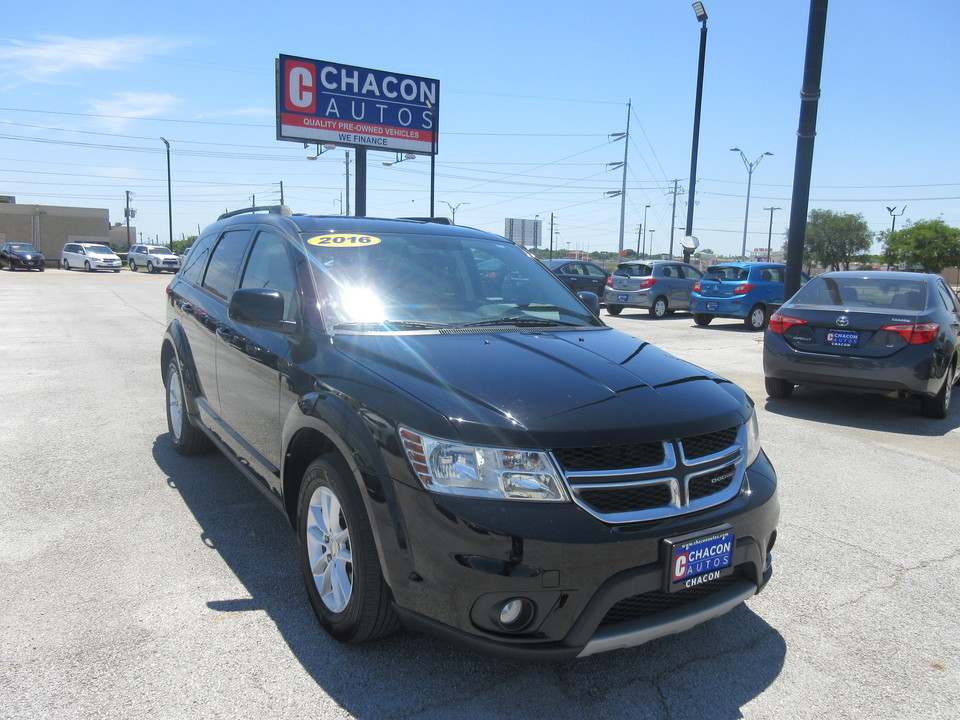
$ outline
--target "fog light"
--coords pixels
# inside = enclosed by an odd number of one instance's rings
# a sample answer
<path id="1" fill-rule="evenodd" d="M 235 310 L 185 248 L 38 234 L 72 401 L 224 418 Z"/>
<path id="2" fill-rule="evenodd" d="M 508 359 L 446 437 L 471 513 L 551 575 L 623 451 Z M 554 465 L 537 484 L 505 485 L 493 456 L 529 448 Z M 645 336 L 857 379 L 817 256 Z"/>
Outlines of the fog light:
<path id="1" fill-rule="evenodd" d="M 529 600 L 522 598 L 514 598 L 507 601 L 501 606 L 499 616 L 499 623 L 504 629 L 515 630 L 525 626 L 533 615 L 533 605 Z"/>

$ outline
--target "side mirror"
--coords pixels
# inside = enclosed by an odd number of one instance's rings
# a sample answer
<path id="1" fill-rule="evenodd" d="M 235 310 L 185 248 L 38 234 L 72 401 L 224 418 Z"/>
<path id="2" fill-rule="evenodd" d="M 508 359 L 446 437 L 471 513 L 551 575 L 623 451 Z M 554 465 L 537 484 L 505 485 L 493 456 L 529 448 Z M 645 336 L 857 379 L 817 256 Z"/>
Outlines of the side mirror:
<path id="1" fill-rule="evenodd" d="M 598 317 L 600 312 L 599 305 L 599 298 L 597 294 L 589 291 L 581 291 L 576 294 L 581 301 L 590 311 L 594 315 Z"/>
<path id="2" fill-rule="evenodd" d="M 292 332 L 296 323 L 284 321 L 284 300 L 280 292 L 274 289 L 256 288 L 244 288 L 233 293 L 229 304 L 228 313 L 230 319 L 252 326 L 284 332 Z"/>

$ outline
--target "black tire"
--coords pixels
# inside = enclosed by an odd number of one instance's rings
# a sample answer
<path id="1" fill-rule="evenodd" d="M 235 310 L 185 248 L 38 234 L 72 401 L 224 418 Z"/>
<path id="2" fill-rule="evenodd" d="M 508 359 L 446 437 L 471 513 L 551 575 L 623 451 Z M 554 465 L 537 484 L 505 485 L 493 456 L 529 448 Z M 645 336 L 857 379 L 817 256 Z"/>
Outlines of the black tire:
<path id="1" fill-rule="evenodd" d="M 607 304 L 606 309 L 607 313 L 612 316 L 619 316 L 623 309 L 622 305 L 611 304 Z"/>
<path id="2" fill-rule="evenodd" d="M 39 272 L 43 272 L 45 271 L 45 267 L 40 267 L 39 270 Z"/>
<path id="3" fill-rule="evenodd" d="M 208 437 L 198 428 L 193 425 L 186 411 L 185 402 L 186 396 L 177 359 L 170 359 L 165 374 L 166 398 L 166 412 L 169 435 L 175 451 L 180 455 L 187 456 L 200 454 L 211 449 L 212 444 Z"/>
<path id="4" fill-rule="evenodd" d="M 63 259 L 62 265 L 64 270 L 66 271 L 70 271 L 71 269 L 69 264 L 69 260 Z"/>
<path id="5" fill-rule="evenodd" d="M 650 315 L 657 319 L 661 319 L 667 315 L 670 311 L 667 298 L 663 296 L 658 296 L 649 310 Z"/>
<path id="6" fill-rule="evenodd" d="M 86 272 L 92 272 L 93 270 L 89 261 L 85 261 L 84 263 L 84 267 Z"/>
<path id="7" fill-rule="evenodd" d="M 693 318 L 696 325 L 706 327 L 712 322 L 713 316 L 708 314 L 702 313 L 694 313 Z"/>
<path id="8" fill-rule="evenodd" d="M 794 389 L 794 384 L 779 378 L 766 377 L 764 382 L 767 395 L 771 398 L 778 399 L 785 399 L 791 396 Z"/>
<path id="9" fill-rule="evenodd" d="M 769 318 L 767 309 L 765 305 L 758 303 L 752 307 L 747 316 L 744 320 L 744 324 L 747 329 L 753 331 L 758 331 L 763 330 L 766 326 Z"/>
<path id="10" fill-rule="evenodd" d="M 148 261 L 147 266 L 147 272 L 151 274 L 153 274 L 157 271 L 151 261 Z"/>
<path id="11" fill-rule="evenodd" d="M 310 464 L 304 474 L 298 501 L 297 528 L 300 563 L 309 601 L 322 627 L 336 640 L 346 643 L 359 643 L 383 637 L 393 632 L 398 624 L 398 618 L 391 604 L 390 592 L 383 577 L 372 531 L 357 484 L 343 460 L 335 455 L 325 455 Z"/>
<path id="12" fill-rule="evenodd" d="M 137 266 L 134 260 L 130 260 L 128 264 L 131 271 L 136 273 L 138 270 Z"/>
<path id="13" fill-rule="evenodd" d="M 937 394 L 931 397 L 925 396 L 921 397 L 921 412 L 923 416 L 935 419 L 942 419 L 947 416 L 952 395 L 952 390 L 956 379 L 955 370 L 951 365 L 945 375 L 944 382 Z"/>
<path id="14" fill-rule="evenodd" d="M 122 270 L 119 268 L 116 269 L 114 269 L 113 272 L 118 273 Z"/>

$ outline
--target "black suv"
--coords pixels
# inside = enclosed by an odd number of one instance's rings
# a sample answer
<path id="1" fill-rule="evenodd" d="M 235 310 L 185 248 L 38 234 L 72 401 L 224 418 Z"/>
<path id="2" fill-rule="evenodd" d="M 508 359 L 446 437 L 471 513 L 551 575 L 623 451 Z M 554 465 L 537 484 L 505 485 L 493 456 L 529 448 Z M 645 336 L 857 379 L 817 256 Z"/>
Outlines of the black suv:
<path id="1" fill-rule="evenodd" d="M 421 221 L 293 215 L 283 206 L 229 213 L 203 232 L 169 290 L 168 325 L 160 352 L 170 436 L 176 451 L 187 456 L 215 445 L 272 500 L 295 528 L 308 597 L 323 627 L 341 642 L 358 642 L 386 635 L 401 621 L 474 648 L 512 657 L 567 658 L 636 645 L 725 613 L 761 589 L 769 579 L 779 511 L 774 471 L 760 447 L 753 403 L 738 386 L 601 323 L 595 294 L 574 294 L 522 248 L 499 236 L 463 227 Z M 484 283 L 479 267 L 502 261 L 505 271 L 503 283 Z"/>

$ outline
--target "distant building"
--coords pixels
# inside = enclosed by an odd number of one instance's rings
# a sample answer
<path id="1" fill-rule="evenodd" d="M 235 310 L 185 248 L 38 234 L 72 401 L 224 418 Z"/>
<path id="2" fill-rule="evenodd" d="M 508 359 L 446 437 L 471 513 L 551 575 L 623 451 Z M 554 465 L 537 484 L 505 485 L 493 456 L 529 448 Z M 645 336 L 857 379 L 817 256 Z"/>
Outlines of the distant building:
<path id="1" fill-rule="evenodd" d="M 93 242 L 111 245 L 116 249 L 123 250 L 128 247 L 126 226 L 110 228 L 108 209 L 68 207 L 28 204 L 17 204 L 13 196 L 0 196 L 0 243 L 18 241 L 32 243 L 46 256 L 48 267 L 55 267 L 64 244 L 68 242 Z M 131 227 L 130 232 L 131 242 L 136 242 L 136 230 Z"/>

